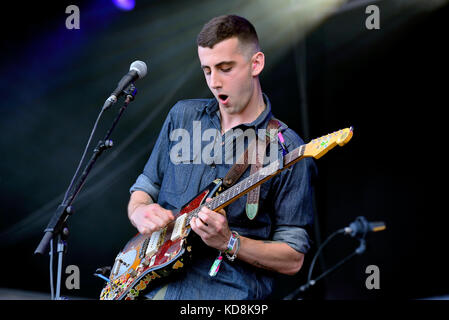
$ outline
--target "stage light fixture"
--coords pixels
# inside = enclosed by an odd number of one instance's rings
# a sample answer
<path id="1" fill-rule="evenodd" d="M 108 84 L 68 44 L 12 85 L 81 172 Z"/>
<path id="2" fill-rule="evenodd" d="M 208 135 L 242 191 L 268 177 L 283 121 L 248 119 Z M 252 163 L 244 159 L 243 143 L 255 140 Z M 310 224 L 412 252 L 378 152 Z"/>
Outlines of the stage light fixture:
<path id="1" fill-rule="evenodd" d="M 112 0 L 113 4 L 118 8 L 121 10 L 128 11 L 130 11 L 134 9 L 135 5 L 135 0 Z"/>

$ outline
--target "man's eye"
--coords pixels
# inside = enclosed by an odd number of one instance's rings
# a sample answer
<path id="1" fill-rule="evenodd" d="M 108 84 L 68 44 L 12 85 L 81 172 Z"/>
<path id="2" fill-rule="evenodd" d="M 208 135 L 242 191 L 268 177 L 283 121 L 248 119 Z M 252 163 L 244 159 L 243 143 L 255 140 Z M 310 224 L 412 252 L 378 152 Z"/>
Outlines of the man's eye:
<path id="1" fill-rule="evenodd" d="M 227 72 L 231 71 L 232 68 L 226 68 L 222 69 L 223 72 Z"/>

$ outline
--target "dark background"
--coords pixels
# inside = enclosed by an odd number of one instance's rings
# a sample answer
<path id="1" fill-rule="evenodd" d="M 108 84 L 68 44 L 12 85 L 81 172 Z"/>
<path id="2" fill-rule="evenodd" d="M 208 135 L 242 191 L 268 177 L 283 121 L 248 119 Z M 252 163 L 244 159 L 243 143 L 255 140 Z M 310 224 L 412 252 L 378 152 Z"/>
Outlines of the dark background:
<path id="1" fill-rule="evenodd" d="M 234 13 L 245 16 L 255 24 L 267 61 L 261 80 L 263 91 L 270 97 L 274 114 L 299 133 L 306 141 L 349 126 L 354 126 L 354 136 L 347 146 L 333 150 L 317 161 L 319 175 L 316 191 L 316 226 L 314 238 L 317 246 L 334 231 L 346 226 L 361 214 L 371 221 L 385 221 L 386 231 L 367 235 L 368 249 L 317 284 L 305 297 L 313 299 L 422 299 L 449 295 L 448 265 L 446 257 L 446 170 L 443 165 L 447 143 L 445 116 L 448 60 L 447 37 L 449 8 L 445 1 L 351 1 L 322 15 L 323 8 L 310 6 L 321 18 L 314 20 L 300 9 L 296 18 L 282 6 L 294 5 L 296 1 L 280 1 L 270 8 L 269 1 L 138 1 L 133 11 L 120 11 L 108 0 L 4 5 L 1 28 L 0 179 L 0 228 L 1 272 L 0 287 L 49 293 L 48 256 L 33 256 L 47 224 L 70 182 L 102 104 L 133 60 L 144 60 L 148 66 L 148 76 L 136 83 L 139 92 L 136 101 L 129 106 L 112 136 L 115 146 L 100 158 L 74 204 L 76 213 L 68 219 L 71 233 L 64 265 L 76 264 L 81 270 L 81 290 L 62 290 L 64 296 L 97 299 L 104 283 L 92 275 L 97 267 L 111 264 L 119 250 L 136 231 L 127 220 L 126 207 L 129 196 L 128 189 L 144 166 L 163 121 L 171 106 L 180 99 L 210 96 L 197 60 L 195 38 L 204 23 L 217 14 Z M 331 242 L 316 266 L 314 277 L 350 253 L 358 245 L 354 239 L 341 236 Z M 65 29 L 66 6 L 77 4 L 81 12 L 81 30 Z M 380 30 L 367 30 L 365 7 L 373 2 L 380 8 Z M 380 271 L 380 290 L 367 290 L 365 268 L 376 264 Z M 280 297 L 303 284 L 308 264 L 294 281 L 281 279 Z M 118 109 L 116 105 L 101 120 L 92 144 L 102 138 Z"/>

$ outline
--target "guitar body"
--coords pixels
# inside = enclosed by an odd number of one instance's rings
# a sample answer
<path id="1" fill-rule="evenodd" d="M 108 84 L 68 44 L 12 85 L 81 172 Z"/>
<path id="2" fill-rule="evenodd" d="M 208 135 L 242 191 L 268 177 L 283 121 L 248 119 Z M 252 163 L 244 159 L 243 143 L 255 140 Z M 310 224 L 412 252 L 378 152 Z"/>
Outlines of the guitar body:
<path id="1" fill-rule="evenodd" d="M 189 226 L 185 226 L 185 217 L 187 213 L 197 208 L 205 202 L 206 198 L 218 194 L 222 182 L 220 179 L 216 179 L 207 187 L 180 209 L 178 214 L 175 215 L 176 220 L 163 229 L 155 233 L 150 236 L 146 235 L 138 234 L 131 239 L 117 256 L 108 281 L 100 295 L 100 300 L 134 300 L 173 273 L 181 271 L 191 258 L 191 245 L 189 245 L 189 235 L 191 230 Z"/>

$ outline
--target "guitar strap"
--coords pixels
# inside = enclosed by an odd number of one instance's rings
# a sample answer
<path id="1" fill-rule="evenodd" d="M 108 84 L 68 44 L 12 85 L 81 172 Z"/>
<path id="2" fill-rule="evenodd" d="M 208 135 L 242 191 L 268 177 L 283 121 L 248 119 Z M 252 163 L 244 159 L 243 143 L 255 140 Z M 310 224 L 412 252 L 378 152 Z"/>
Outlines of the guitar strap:
<path id="1" fill-rule="evenodd" d="M 261 143 L 260 139 L 256 136 L 236 163 L 230 168 L 223 181 L 224 186 L 227 188 L 231 187 L 242 175 L 249 166 L 250 164 L 248 160 L 251 155 L 255 155 L 255 161 L 251 158 L 253 163 L 251 164 L 250 175 L 258 171 L 262 167 L 266 149 L 271 140 L 273 142 L 281 125 L 277 119 L 273 118 L 269 120 L 266 131 L 265 143 Z M 247 195 L 246 212 L 247 216 L 251 221 L 255 218 L 258 212 L 259 205 L 260 185 L 250 191 Z M 270 131 L 275 130 L 276 134 L 272 135 Z M 256 152 L 254 152 L 254 148 L 256 148 Z"/>

